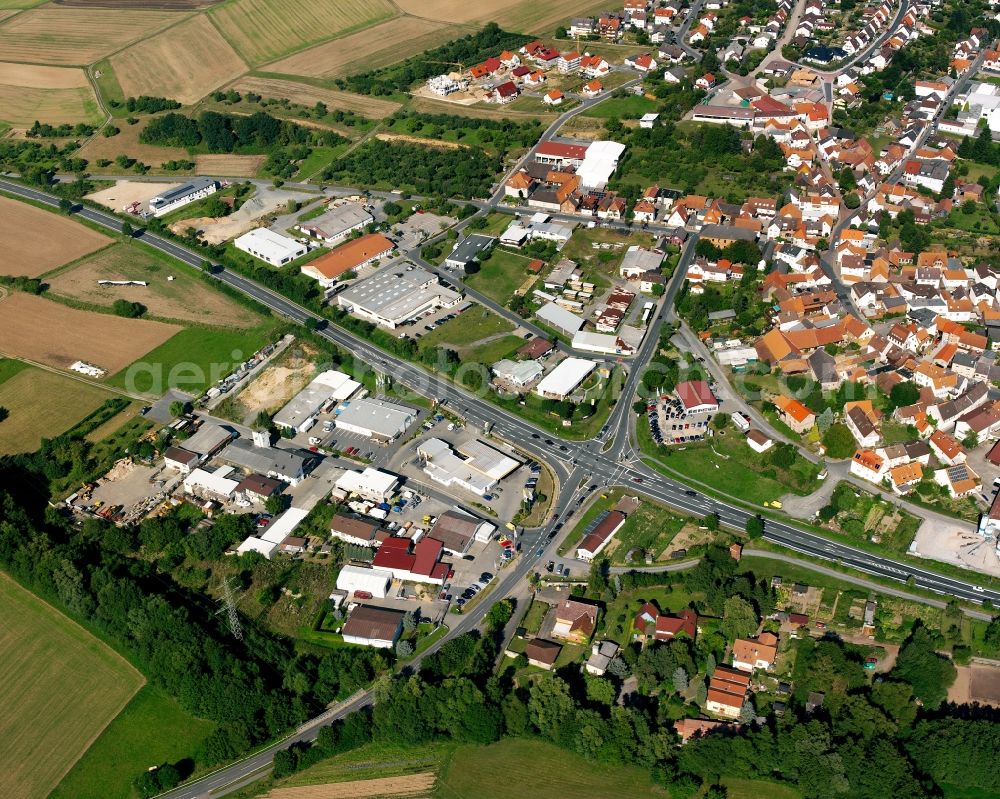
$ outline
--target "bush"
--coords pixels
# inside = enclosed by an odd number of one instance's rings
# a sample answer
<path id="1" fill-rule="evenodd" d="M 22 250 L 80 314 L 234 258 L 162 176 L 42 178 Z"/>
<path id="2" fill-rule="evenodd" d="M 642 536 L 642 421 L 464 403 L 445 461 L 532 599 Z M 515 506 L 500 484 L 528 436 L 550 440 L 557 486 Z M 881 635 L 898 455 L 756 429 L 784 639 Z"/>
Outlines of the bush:
<path id="1" fill-rule="evenodd" d="M 128 318 L 139 318 L 147 311 L 146 307 L 140 303 L 128 301 L 123 299 L 119 299 L 114 301 L 112 308 L 113 313 L 120 316 Z"/>

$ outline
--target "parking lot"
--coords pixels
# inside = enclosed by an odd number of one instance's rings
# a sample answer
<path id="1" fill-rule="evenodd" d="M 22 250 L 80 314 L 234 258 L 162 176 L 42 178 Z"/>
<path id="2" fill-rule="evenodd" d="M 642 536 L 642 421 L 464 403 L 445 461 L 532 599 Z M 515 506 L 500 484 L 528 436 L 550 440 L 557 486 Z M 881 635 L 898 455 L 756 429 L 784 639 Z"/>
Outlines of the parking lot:
<path id="1" fill-rule="evenodd" d="M 708 433 L 711 413 L 698 413 L 686 414 L 679 399 L 671 397 L 661 397 L 654 405 L 646 407 L 654 440 L 659 444 L 671 445 L 703 440 Z"/>

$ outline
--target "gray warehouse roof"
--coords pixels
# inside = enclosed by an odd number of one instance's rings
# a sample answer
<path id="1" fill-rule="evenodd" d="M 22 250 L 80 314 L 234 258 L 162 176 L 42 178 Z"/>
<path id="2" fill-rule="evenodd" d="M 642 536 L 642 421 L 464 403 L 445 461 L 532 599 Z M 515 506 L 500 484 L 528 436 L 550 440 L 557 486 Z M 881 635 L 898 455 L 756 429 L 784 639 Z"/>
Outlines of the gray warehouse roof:
<path id="1" fill-rule="evenodd" d="M 228 463 L 248 469 L 265 475 L 271 473 L 294 477 L 302 473 L 307 459 L 293 451 L 268 447 L 255 447 L 251 441 L 240 439 L 229 445 L 219 456 Z"/>
<path id="2" fill-rule="evenodd" d="M 158 205 L 168 204 L 189 194 L 197 192 L 209 187 L 217 184 L 217 180 L 206 178 L 198 178 L 157 195 L 154 199 L 159 200 Z"/>
<path id="3" fill-rule="evenodd" d="M 494 237 L 477 234 L 471 234 L 456 246 L 454 250 L 449 254 L 446 260 L 450 262 L 458 263 L 464 265 L 478 258 L 481 253 L 489 249 L 496 240 Z"/>
<path id="4" fill-rule="evenodd" d="M 404 430 L 414 419 L 414 412 L 406 407 L 375 399 L 363 399 L 353 401 L 341 411 L 336 420 L 339 425 L 350 425 L 387 438 L 393 438 Z"/>

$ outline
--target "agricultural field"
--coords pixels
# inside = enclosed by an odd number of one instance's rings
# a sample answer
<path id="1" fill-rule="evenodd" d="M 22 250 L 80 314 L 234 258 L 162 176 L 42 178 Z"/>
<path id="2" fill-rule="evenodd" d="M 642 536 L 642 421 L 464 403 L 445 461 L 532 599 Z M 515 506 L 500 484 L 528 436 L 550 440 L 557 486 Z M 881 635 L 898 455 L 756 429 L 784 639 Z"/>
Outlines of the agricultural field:
<path id="1" fill-rule="evenodd" d="M 111 239 L 66 217 L 49 212 L 28 204 L 0 196 L 0 241 L 4 254 L 3 262 L 0 266 L 0 274 L 28 277 L 37 277 L 55 268 L 93 252 L 110 243 Z"/>
<path id="2" fill-rule="evenodd" d="M 215 727 L 214 723 L 191 716 L 176 701 L 154 686 L 147 685 L 140 690 L 90 747 L 50 795 L 49 799 L 135 799 L 131 786 L 134 777 L 151 764 L 176 762 L 191 754 Z"/>
<path id="3" fill-rule="evenodd" d="M 96 124 L 102 119 L 95 94 L 82 70 L 44 66 L 0 62 L 0 120 L 21 127 L 29 127 L 35 120 L 54 124 L 83 122 Z"/>
<path id="4" fill-rule="evenodd" d="M 510 120 L 515 122 L 528 121 L 534 119 L 540 119 L 544 122 L 548 123 L 558 115 L 559 111 L 543 105 L 534 110 L 515 110 L 509 106 L 501 107 L 486 104 L 468 105 L 435 99 L 431 97 L 415 96 L 409 107 L 414 111 L 431 114 L 448 114 L 498 120 Z"/>
<path id="5" fill-rule="evenodd" d="M 44 799 L 144 683 L 144 678 L 131 665 L 81 627 L 0 572 L 0 600 L 4 608 L 4 620 L 0 627 L 0 650 L 5 653 L 0 665 L 0 736 L 4 742 L 4 767 L 0 772 L 0 793 L 7 799 Z"/>
<path id="6" fill-rule="evenodd" d="M 134 370 L 124 368 L 108 380 L 108 384 L 136 392 L 161 394 L 169 387 L 175 387 L 193 393 L 197 393 L 218 381 L 259 348 L 280 338 L 279 325 L 275 320 L 267 319 L 254 328 L 243 330 L 234 330 L 193 326 L 182 330 L 156 348 L 142 354 L 141 361 Z"/>
<path id="7" fill-rule="evenodd" d="M 448 24 L 424 18 L 401 16 L 318 45 L 267 66 L 267 71 L 327 79 L 385 67 L 472 32 L 470 27 Z"/>
<path id="8" fill-rule="evenodd" d="M 197 322 L 231 328 L 253 327 L 261 320 L 257 314 L 209 286 L 187 268 L 153 250 L 134 244 L 119 243 L 83 260 L 48 280 L 51 294 L 94 305 L 110 307 L 118 298 L 141 303 L 148 308 L 148 315 L 173 320 Z M 135 280 L 148 282 L 148 286 L 100 286 L 98 280 Z"/>
<path id="9" fill-rule="evenodd" d="M 247 76 L 237 81 L 232 87 L 241 93 L 254 92 L 266 98 L 283 98 L 293 103 L 312 107 L 318 102 L 322 102 L 332 110 L 350 111 L 371 119 L 379 119 L 389 116 L 400 108 L 400 104 L 394 101 L 314 86 L 294 81 Z M 338 50 L 343 49 L 346 39 L 338 40 Z"/>
<path id="10" fill-rule="evenodd" d="M 276 59 L 326 39 L 366 27 L 396 15 L 396 6 L 389 0 L 235 0 L 209 12 L 223 35 L 248 62 L 256 66 Z"/>
<path id="11" fill-rule="evenodd" d="M 177 325 L 140 319 L 129 319 L 91 311 L 78 310 L 38 296 L 15 292 L 0 300 L 0 327 L 4 332 L 0 345 L 3 354 L 27 359 L 63 369 L 67 368 L 75 361 L 82 360 L 104 369 L 111 374 L 123 369 L 176 334 L 180 329 Z"/>
<path id="12" fill-rule="evenodd" d="M 0 9 L 4 9 L 4 13 L 16 13 L 21 10 L 30 8 L 41 4 L 47 0 L 0 0 Z"/>
<path id="13" fill-rule="evenodd" d="M 125 96 L 153 95 L 169 97 L 185 104 L 194 103 L 213 90 L 235 79 L 246 71 L 246 65 L 205 16 L 198 15 L 110 57 L 110 62 Z"/>
<path id="14" fill-rule="evenodd" d="M 567 796 L 576 799 L 604 799 L 609 796 L 624 796 L 636 799 L 667 796 L 666 791 L 654 784 L 647 770 L 639 767 L 622 767 L 600 764 L 541 740 L 506 739 L 488 746 L 464 746 L 457 748 L 438 776 L 438 783 L 435 796 L 444 797 L 483 796 L 485 785 L 490 799 L 521 799 L 525 794 L 525 781 L 504 779 L 501 763 L 514 764 L 530 783 L 532 796 L 538 799 L 560 799 Z"/>
<path id="15" fill-rule="evenodd" d="M 0 456 L 37 450 L 43 438 L 52 438 L 65 432 L 112 396 L 99 386 L 56 373 L 29 366 L 0 383 L 0 407 L 7 409 L 9 416 L 0 423 Z"/>
<path id="16" fill-rule="evenodd" d="M 607 4 L 602 2 L 571 0 L 555 0 L 545 3 L 539 3 L 532 0 L 523 0 L 518 4 L 504 5 L 504 9 L 488 16 L 481 21 L 496 21 L 504 30 L 515 30 L 529 34 L 552 35 L 557 27 L 566 23 L 572 16 L 586 16 L 606 10 Z"/>
<path id="17" fill-rule="evenodd" d="M 128 9 L 109 10 L 105 9 L 56 7 L 51 5 L 21 13 L 0 26 L 0 52 L 6 60 L 57 65 L 88 65 L 132 42 L 151 36 L 161 29 L 182 19 L 180 15 L 164 11 Z"/>
<path id="18" fill-rule="evenodd" d="M 201 154 L 195 157 L 195 174 L 232 177 L 255 177 L 267 157 L 262 155 Z"/>
<path id="19" fill-rule="evenodd" d="M 140 143 L 139 136 L 151 118 L 146 118 L 131 126 L 122 120 L 114 122 L 121 132 L 111 138 L 100 135 L 92 136 L 79 150 L 79 156 L 88 160 L 88 169 L 96 175 L 103 171 L 114 174 L 120 174 L 125 170 L 113 161 L 121 154 L 137 160 L 153 168 L 154 173 L 160 171 L 160 164 L 174 160 L 193 160 L 184 148 L 160 146 Z M 110 165 L 103 167 L 96 165 L 99 159 L 111 161 Z"/>

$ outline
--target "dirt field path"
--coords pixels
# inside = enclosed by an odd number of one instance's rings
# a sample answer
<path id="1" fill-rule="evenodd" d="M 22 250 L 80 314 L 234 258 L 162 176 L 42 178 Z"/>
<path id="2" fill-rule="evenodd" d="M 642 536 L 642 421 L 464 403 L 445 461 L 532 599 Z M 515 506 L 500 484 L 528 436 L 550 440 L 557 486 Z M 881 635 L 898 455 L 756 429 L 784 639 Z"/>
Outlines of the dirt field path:
<path id="1" fill-rule="evenodd" d="M 308 786 L 281 788 L 270 791 L 264 799 L 374 799 L 384 797 L 430 797 L 437 776 L 432 771 L 411 775 Z"/>

